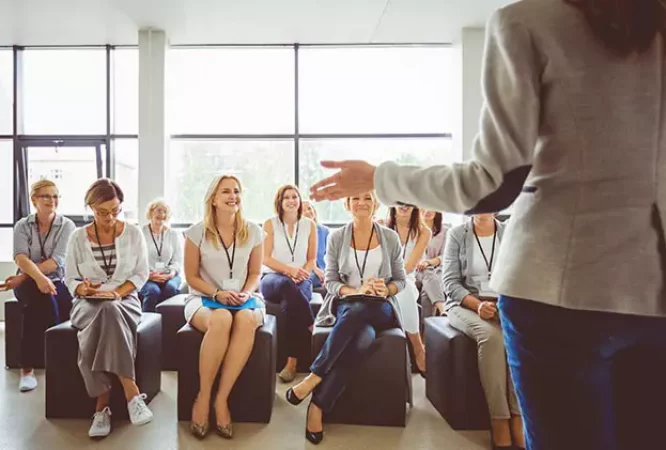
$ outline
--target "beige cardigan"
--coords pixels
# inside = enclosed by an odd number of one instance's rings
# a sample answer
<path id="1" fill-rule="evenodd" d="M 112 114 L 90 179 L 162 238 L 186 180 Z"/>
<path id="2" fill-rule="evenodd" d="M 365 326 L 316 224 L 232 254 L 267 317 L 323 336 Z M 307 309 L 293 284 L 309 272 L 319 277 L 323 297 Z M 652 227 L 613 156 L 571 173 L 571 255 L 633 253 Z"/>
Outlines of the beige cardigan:
<path id="1" fill-rule="evenodd" d="M 666 317 L 665 275 L 666 167 L 666 67 L 664 40 L 659 36 L 647 53 L 627 59 L 612 54 L 592 33 L 581 12 L 559 0 L 525 0 L 500 9 L 489 22 L 484 60 L 483 79 L 484 104 L 472 161 L 448 167 L 400 167 L 392 162 L 379 166 L 374 177 L 381 203 L 408 202 L 435 210 L 457 212 L 499 211 L 516 201 L 490 286 L 502 294 L 570 308 Z"/>

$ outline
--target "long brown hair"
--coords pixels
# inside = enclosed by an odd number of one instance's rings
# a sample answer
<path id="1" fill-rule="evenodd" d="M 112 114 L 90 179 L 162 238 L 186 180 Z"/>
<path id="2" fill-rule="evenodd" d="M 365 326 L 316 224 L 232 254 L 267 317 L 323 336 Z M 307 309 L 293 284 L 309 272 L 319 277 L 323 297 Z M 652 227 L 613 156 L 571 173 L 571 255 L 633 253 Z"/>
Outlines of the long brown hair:
<path id="1" fill-rule="evenodd" d="M 622 56 L 627 56 L 633 53 L 642 53 L 650 49 L 657 35 L 661 34 L 666 40 L 666 0 L 563 0 L 564 2 L 577 8 L 584 14 L 595 35 L 601 39 L 608 48 Z"/>
<path id="2" fill-rule="evenodd" d="M 223 175 L 215 178 L 210 184 L 204 200 L 205 204 L 205 214 L 204 218 L 205 232 L 205 239 L 213 244 L 216 249 L 220 250 L 220 241 L 218 235 L 217 228 L 215 220 L 216 216 L 216 208 L 213 204 L 213 200 L 216 195 L 220 185 L 224 180 L 229 179 L 235 181 L 239 188 L 241 195 L 243 191 L 242 185 L 239 179 L 232 175 Z M 242 201 L 234 218 L 234 224 L 236 231 L 236 237 L 240 246 L 244 245 L 249 238 L 249 230 L 248 223 L 243 216 L 242 209 Z"/>
<path id="3" fill-rule="evenodd" d="M 280 221 L 282 221 L 284 213 L 283 202 L 285 195 L 288 190 L 294 190 L 299 198 L 299 205 L 297 215 L 298 220 L 300 220 L 302 216 L 303 210 L 303 202 L 301 194 L 299 190 L 296 186 L 288 184 L 280 187 L 277 192 L 274 201 L 274 210 Z"/>
<path id="4" fill-rule="evenodd" d="M 417 238 L 420 234 L 423 224 L 419 207 L 414 206 L 410 217 L 409 226 L 409 232 L 407 237 L 408 241 L 410 237 Z M 391 207 L 389 211 L 389 217 L 386 226 L 391 229 L 397 232 L 397 220 L 396 222 L 397 211 L 396 207 Z"/>

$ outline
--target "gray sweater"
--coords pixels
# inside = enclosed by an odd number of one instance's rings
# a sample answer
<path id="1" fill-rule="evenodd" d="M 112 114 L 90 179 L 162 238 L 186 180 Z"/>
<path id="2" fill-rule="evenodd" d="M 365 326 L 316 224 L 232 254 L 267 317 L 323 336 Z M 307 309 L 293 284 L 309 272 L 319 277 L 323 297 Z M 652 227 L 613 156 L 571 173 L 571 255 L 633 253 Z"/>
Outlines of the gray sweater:
<path id="1" fill-rule="evenodd" d="M 350 263 L 352 223 L 331 232 L 328 239 L 326 256 L 325 284 L 328 293 L 315 321 L 315 326 L 330 327 L 335 325 L 336 319 L 337 303 L 340 289 L 345 286 L 351 274 L 358 270 L 356 266 Z M 406 276 L 402 254 L 402 247 L 397 233 L 375 223 L 375 229 L 381 246 L 383 259 L 379 271 L 379 277 L 383 278 L 387 284 L 392 281 L 400 291 L 404 289 L 406 282 Z M 402 319 L 399 305 L 394 297 L 390 297 L 389 300 L 402 329 Z"/>
<path id="2" fill-rule="evenodd" d="M 614 55 L 593 33 L 581 12 L 560 0 L 523 0 L 499 10 L 488 23 L 482 78 L 484 102 L 480 124 L 481 128 L 473 149 L 473 160 L 451 166 L 401 167 L 394 163 L 381 164 L 375 172 L 375 184 L 381 203 L 392 205 L 399 201 L 435 210 L 464 213 L 500 211 L 515 202 L 511 221 L 506 232 L 490 286 L 498 293 L 568 308 L 653 316 L 666 316 L 666 252 L 664 224 L 666 220 L 666 54 L 664 39 L 659 35 L 647 53 L 624 58 Z"/>
<path id="3" fill-rule="evenodd" d="M 442 271 L 444 291 L 447 296 L 446 310 L 461 304 L 463 299 L 468 295 L 475 295 L 479 293 L 481 287 L 469 276 L 468 269 L 476 245 L 477 245 L 472 228 L 472 222 L 470 221 L 451 229 L 448 233 L 442 264 Z M 502 241 L 506 224 L 497 221 L 497 239 L 500 246 Z"/>

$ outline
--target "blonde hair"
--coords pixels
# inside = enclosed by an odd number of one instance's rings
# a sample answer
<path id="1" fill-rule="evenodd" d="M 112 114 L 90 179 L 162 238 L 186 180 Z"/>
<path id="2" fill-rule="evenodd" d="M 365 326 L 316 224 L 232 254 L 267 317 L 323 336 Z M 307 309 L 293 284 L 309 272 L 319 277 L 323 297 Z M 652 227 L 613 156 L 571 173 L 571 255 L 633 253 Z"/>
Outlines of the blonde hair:
<path id="1" fill-rule="evenodd" d="M 43 179 L 31 184 L 30 197 L 34 205 L 34 199 L 38 193 L 41 189 L 46 188 L 52 187 L 58 189 L 56 184 L 52 180 Z"/>
<path id="2" fill-rule="evenodd" d="M 316 223 L 318 223 L 318 212 L 315 207 L 312 201 L 308 200 L 304 200 L 300 203 L 302 203 L 302 208 L 304 212 L 305 207 L 305 203 L 306 204 L 310 205 L 311 209 L 313 210 L 314 216 L 312 220 Z"/>
<path id="3" fill-rule="evenodd" d="M 371 214 L 374 218 L 375 213 L 379 210 L 380 206 L 381 206 L 375 191 L 373 190 L 368 192 L 364 192 L 363 195 L 369 193 L 373 199 L 373 203 L 374 207 Z M 351 201 L 352 197 L 347 197 L 344 201 L 345 206 L 347 210 L 351 212 Z"/>
<path id="4" fill-rule="evenodd" d="M 148 221 L 152 221 L 152 215 L 155 209 L 161 206 L 166 210 L 166 221 L 169 221 L 171 217 L 171 209 L 164 199 L 158 197 L 149 203 L 146 212 L 146 217 Z"/>
<path id="5" fill-rule="evenodd" d="M 204 199 L 205 205 L 204 225 L 205 227 L 205 239 L 209 241 L 214 245 L 216 249 L 220 248 L 219 243 L 219 239 L 215 221 L 216 215 L 216 208 L 212 203 L 222 181 L 229 179 L 235 181 L 238 186 L 241 193 L 243 191 L 241 182 L 238 178 L 232 175 L 222 175 L 216 177 L 209 186 Z M 235 215 L 234 222 L 236 233 L 236 237 L 239 245 L 245 244 L 249 238 L 249 229 L 247 221 L 243 217 L 241 204 Z"/>

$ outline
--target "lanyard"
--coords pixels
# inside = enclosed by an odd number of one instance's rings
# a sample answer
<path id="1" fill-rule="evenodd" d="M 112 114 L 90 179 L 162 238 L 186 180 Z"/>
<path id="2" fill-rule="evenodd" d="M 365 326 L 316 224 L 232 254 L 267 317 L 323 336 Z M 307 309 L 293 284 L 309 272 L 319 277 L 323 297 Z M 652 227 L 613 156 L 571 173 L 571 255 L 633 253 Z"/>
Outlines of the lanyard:
<path id="1" fill-rule="evenodd" d="M 295 261 L 295 253 L 299 235 L 300 221 L 300 219 L 297 223 L 293 247 L 292 248 L 290 240 L 288 236 L 288 231 L 286 227 L 285 226 L 284 222 L 281 221 L 284 232 L 286 242 L 292 257 L 292 263 L 296 262 Z"/>
<path id="2" fill-rule="evenodd" d="M 411 230 L 409 230 L 406 239 L 404 243 L 402 243 L 402 239 L 400 238 L 401 243 L 403 246 L 403 263 L 407 255 L 406 254 L 407 244 L 408 244 L 411 232 Z M 396 226 L 396 232 L 398 231 Z"/>
<path id="3" fill-rule="evenodd" d="M 352 227 L 352 242 L 354 250 L 355 261 L 360 275 L 361 281 L 363 284 L 365 270 L 372 240 L 375 230 L 373 223 L 372 229 L 368 243 L 367 248 L 363 261 L 362 267 L 359 262 L 356 246 L 356 244 L 353 226 Z"/>
<path id="4" fill-rule="evenodd" d="M 233 242 L 233 248 L 231 256 L 229 254 L 228 248 L 225 244 L 220 233 L 218 228 L 216 226 L 216 230 L 220 241 L 225 251 L 227 259 L 229 266 L 230 279 L 233 279 L 233 267 L 235 259 L 236 245 L 236 230 L 234 227 Z"/>
<path id="5" fill-rule="evenodd" d="M 111 269 L 113 257 L 113 254 L 110 254 L 108 264 L 106 258 L 100 238 L 98 233 L 98 229 L 95 221 L 93 221 L 93 224 L 96 237 L 102 257 L 105 271 L 105 272 L 109 278 L 111 275 Z M 112 239 L 115 245 L 116 229 L 117 221 L 113 228 L 113 235 Z"/>
<path id="6" fill-rule="evenodd" d="M 497 233 L 497 223 L 494 224 L 495 229 L 494 231 L 492 249 L 490 259 L 489 261 L 484 251 L 480 241 L 473 224 L 472 225 L 473 232 L 475 236 L 477 243 L 488 270 L 488 274 L 490 275 L 492 271 L 492 266 L 494 258 L 495 248 Z"/>
<path id="7" fill-rule="evenodd" d="M 36 222 L 37 234 L 39 242 L 42 261 L 44 261 L 48 259 L 45 252 L 45 246 L 52 231 L 53 225 L 56 217 L 55 215 L 50 223 L 48 231 L 45 236 L 44 240 L 42 241 L 41 235 L 39 227 L 39 222 L 36 217 Z"/>
<path id="8" fill-rule="evenodd" d="M 155 238 L 151 228 L 149 224 L 148 227 L 155 247 L 157 252 L 158 258 L 159 259 L 161 259 L 164 241 L 164 229 L 161 231 L 160 236 L 160 245 L 158 248 L 157 242 Z"/>

